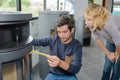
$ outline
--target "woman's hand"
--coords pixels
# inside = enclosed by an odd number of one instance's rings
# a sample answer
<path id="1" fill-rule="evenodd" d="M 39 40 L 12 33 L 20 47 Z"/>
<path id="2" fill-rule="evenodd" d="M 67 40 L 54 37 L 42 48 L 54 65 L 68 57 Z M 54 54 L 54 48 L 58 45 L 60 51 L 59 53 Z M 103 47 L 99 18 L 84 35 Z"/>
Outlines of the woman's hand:
<path id="1" fill-rule="evenodd" d="M 116 58 L 115 57 L 114 53 L 110 52 L 105 46 L 103 43 L 104 42 L 100 39 L 97 40 L 97 45 L 103 50 L 109 59 L 113 62 L 114 62 Z"/>
<path id="2" fill-rule="evenodd" d="M 116 62 L 118 60 L 119 56 L 119 54 L 117 53 L 115 53 Z"/>
<path id="3" fill-rule="evenodd" d="M 49 66 L 54 67 L 56 67 L 60 65 L 61 61 L 57 56 L 47 56 L 48 59 L 47 59 Z"/>
<path id="4" fill-rule="evenodd" d="M 115 56 L 116 60 L 116 63 L 120 55 L 120 46 L 116 46 Z"/>
<path id="5" fill-rule="evenodd" d="M 115 53 L 110 52 L 112 53 L 107 54 L 107 57 L 113 62 L 116 60 Z"/>

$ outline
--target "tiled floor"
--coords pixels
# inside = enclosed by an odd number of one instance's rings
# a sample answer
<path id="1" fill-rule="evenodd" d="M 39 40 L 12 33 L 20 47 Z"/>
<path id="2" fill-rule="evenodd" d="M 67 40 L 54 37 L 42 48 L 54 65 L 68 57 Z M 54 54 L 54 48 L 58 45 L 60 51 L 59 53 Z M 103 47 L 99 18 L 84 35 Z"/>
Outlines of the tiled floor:
<path id="1" fill-rule="evenodd" d="M 102 51 L 96 46 L 90 46 L 86 47 L 83 47 L 83 59 L 82 64 L 83 64 L 80 72 L 77 74 L 78 80 L 101 80 L 102 69 L 104 64 L 104 55 Z M 33 80 L 43 80 L 41 79 L 40 79 L 39 75 L 39 71 L 37 68 L 33 73 Z"/>
<path id="2" fill-rule="evenodd" d="M 83 65 L 80 72 L 77 74 L 78 78 L 78 80 L 101 80 L 102 71 L 104 63 L 104 55 L 102 51 L 96 46 L 92 46 L 88 47 L 84 47 L 83 50 L 83 59 L 82 63 Z"/>

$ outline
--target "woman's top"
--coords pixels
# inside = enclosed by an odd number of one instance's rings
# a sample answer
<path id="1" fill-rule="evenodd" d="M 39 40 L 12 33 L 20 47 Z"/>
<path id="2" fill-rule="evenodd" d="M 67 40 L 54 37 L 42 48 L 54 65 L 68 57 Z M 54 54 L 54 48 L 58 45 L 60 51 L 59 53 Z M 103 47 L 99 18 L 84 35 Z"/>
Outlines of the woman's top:
<path id="1" fill-rule="evenodd" d="M 108 41 L 115 44 L 116 46 L 120 45 L 120 16 L 114 15 L 112 14 L 109 18 L 104 27 L 100 30 L 96 29 L 98 30 L 94 31 L 91 29 L 90 28 L 92 36 L 95 40 L 101 39 L 100 38 L 101 36 L 107 40 Z"/>

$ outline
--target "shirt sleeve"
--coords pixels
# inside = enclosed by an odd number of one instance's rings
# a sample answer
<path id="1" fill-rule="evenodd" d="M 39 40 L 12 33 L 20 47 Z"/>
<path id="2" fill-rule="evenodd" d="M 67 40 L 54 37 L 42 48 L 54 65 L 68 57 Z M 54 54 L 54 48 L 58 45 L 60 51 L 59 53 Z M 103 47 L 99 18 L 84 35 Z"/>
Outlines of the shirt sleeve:
<path id="1" fill-rule="evenodd" d="M 110 27 L 105 27 L 105 28 L 108 33 L 112 38 L 113 41 L 116 46 L 120 45 L 120 30 L 118 26 L 119 25 L 113 24 L 112 23 L 108 25 Z"/>
<path id="2" fill-rule="evenodd" d="M 91 35 L 94 40 L 96 40 L 100 39 L 101 36 L 100 35 L 97 30 L 95 31 L 94 32 L 91 28 L 90 31 L 91 29 Z"/>
<path id="3" fill-rule="evenodd" d="M 80 71 L 82 64 L 81 65 L 82 59 L 82 46 L 79 45 L 79 47 L 78 45 L 73 55 L 73 57 L 72 64 L 71 62 L 67 71 L 70 73 L 78 73 Z"/>
<path id="4" fill-rule="evenodd" d="M 53 38 L 49 37 L 44 37 L 40 38 L 34 38 L 32 42 L 33 45 L 36 46 L 49 46 L 52 40 L 51 39 Z"/>

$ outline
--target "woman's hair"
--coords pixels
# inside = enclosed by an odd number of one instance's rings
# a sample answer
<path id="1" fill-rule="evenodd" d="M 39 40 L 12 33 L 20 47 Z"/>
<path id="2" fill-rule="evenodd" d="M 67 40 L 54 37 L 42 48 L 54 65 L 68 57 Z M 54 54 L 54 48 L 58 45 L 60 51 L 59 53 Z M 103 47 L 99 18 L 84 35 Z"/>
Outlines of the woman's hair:
<path id="1" fill-rule="evenodd" d="M 104 27 L 105 25 L 105 23 L 108 19 L 111 14 L 107 9 L 100 5 L 94 3 L 90 3 L 92 4 L 89 4 L 85 11 L 85 14 L 89 16 L 93 17 L 94 21 L 93 30 L 100 29 Z"/>
<path id="2" fill-rule="evenodd" d="M 74 29 L 74 21 L 70 16 L 66 15 L 63 15 L 59 17 L 56 22 L 56 27 L 60 27 L 66 25 L 68 25 L 68 29 L 71 31 L 73 27 Z"/>

